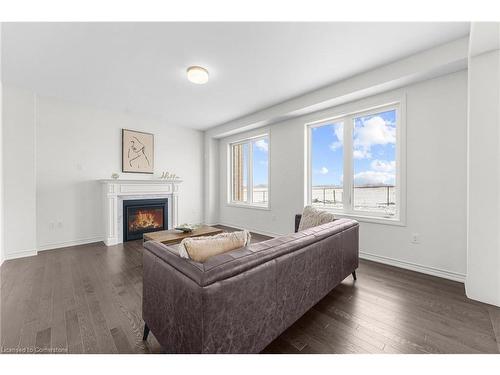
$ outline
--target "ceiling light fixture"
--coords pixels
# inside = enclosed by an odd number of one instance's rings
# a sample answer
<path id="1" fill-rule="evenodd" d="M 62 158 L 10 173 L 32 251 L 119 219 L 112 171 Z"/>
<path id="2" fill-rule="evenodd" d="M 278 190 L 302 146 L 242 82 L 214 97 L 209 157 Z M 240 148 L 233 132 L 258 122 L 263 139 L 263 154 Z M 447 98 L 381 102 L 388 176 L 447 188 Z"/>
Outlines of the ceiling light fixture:
<path id="1" fill-rule="evenodd" d="M 205 68 L 198 66 L 190 66 L 187 70 L 187 77 L 190 82 L 197 84 L 203 84 L 207 83 L 209 77 L 209 73 L 208 72 Z"/>

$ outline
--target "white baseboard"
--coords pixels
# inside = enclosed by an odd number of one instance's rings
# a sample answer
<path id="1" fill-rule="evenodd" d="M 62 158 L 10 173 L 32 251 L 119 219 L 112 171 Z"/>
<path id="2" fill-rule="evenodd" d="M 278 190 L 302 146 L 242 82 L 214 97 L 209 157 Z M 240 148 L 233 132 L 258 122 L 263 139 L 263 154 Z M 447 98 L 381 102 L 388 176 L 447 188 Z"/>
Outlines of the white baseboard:
<path id="1" fill-rule="evenodd" d="M 52 243 L 39 246 L 38 251 L 44 251 L 67 247 L 87 244 L 97 242 L 101 242 L 105 239 L 102 237 L 92 237 L 90 238 L 80 239 L 76 240 L 60 242 L 56 243 Z"/>
<path id="2" fill-rule="evenodd" d="M 3 261 L 21 258 L 33 256 L 37 255 L 37 250 L 35 249 L 33 250 L 25 250 L 10 254 L 5 254 L 4 260 Z"/>
<path id="3" fill-rule="evenodd" d="M 208 224 L 211 226 L 216 225 L 220 225 L 230 227 L 241 230 L 245 229 L 250 231 L 251 232 L 262 235 L 270 237 L 278 237 L 282 235 L 276 233 L 263 231 L 248 227 L 247 226 L 243 227 L 235 226 L 234 224 L 230 224 L 219 222 L 220 223 L 212 224 Z"/>
<path id="4" fill-rule="evenodd" d="M 430 275 L 447 279 L 463 283 L 465 282 L 466 275 L 464 274 L 454 272 L 432 267 L 395 259 L 388 257 L 373 254 L 361 251 L 359 253 L 360 258 L 397 267 L 414 271 Z"/>

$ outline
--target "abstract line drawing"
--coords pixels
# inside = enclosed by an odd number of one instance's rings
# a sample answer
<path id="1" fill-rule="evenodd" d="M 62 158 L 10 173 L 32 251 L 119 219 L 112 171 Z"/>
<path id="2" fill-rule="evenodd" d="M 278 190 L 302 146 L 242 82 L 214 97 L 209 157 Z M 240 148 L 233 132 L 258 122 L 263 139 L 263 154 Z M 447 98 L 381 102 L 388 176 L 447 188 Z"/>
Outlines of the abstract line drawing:
<path id="1" fill-rule="evenodd" d="M 147 173 L 152 174 L 154 171 L 153 165 L 154 153 L 154 135 L 149 133 L 142 132 L 125 129 L 122 129 L 122 172 L 127 173 Z"/>

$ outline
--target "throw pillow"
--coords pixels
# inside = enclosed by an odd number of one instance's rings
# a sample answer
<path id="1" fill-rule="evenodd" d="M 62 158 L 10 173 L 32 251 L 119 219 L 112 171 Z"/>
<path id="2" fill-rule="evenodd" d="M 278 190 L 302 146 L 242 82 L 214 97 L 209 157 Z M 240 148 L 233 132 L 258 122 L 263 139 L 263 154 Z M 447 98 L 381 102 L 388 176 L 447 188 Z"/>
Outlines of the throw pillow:
<path id="1" fill-rule="evenodd" d="M 193 237 L 183 239 L 179 246 L 179 255 L 184 258 L 188 258 L 197 262 L 204 262 L 209 258 L 213 256 L 246 246 L 250 242 L 251 236 L 248 230 L 228 233 L 224 233 L 213 236 Z"/>
<path id="2" fill-rule="evenodd" d="M 300 231 L 306 229 L 316 226 L 331 222 L 335 220 L 335 218 L 333 214 L 323 210 L 320 210 L 312 206 L 306 206 L 303 211 L 298 230 Z"/>

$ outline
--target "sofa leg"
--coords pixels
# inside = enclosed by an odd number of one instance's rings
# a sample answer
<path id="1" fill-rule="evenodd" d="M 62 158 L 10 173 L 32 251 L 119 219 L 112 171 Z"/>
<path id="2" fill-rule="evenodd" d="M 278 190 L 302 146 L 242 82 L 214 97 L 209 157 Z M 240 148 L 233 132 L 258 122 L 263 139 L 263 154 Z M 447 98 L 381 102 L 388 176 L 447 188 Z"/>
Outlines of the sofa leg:
<path id="1" fill-rule="evenodd" d="M 353 271 L 352 274 L 354 281 L 356 281 L 357 280 L 356 271 Z"/>
<path id="2" fill-rule="evenodd" d="M 148 324 L 145 324 L 144 329 L 143 337 L 143 341 L 146 341 L 150 330 L 148 326 L 146 325 Z"/>

